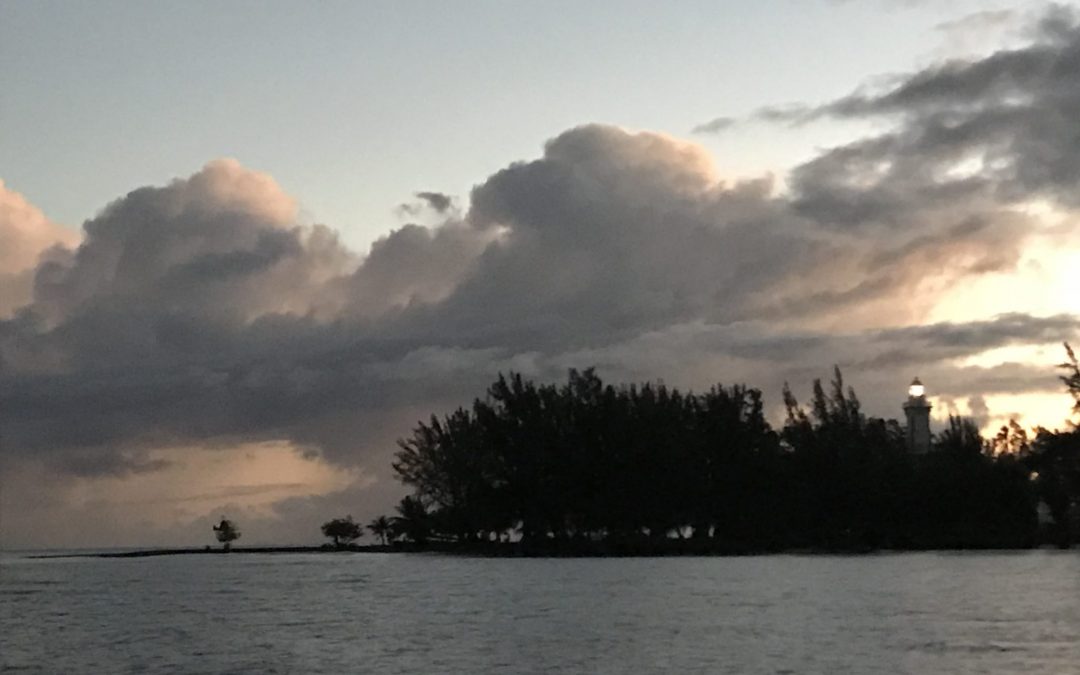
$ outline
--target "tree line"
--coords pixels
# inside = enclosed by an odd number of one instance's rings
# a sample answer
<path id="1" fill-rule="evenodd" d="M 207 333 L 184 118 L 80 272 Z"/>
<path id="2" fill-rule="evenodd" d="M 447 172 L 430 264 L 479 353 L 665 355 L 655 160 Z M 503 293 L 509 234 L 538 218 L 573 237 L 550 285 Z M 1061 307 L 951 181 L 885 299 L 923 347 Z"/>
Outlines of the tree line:
<path id="1" fill-rule="evenodd" d="M 321 530 L 323 535 L 331 540 L 333 548 L 342 550 L 351 548 L 357 540 L 363 536 L 365 527 L 355 521 L 350 514 L 342 518 L 335 518 L 321 525 Z M 378 538 L 382 546 L 386 546 L 403 535 L 406 530 L 401 529 L 400 518 L 389 518 L 385 516 L 379 516 L 371 521 L 366 528 L 374 536 Z M 235 522 L 223 516 L 218 524 L 212 527 L 216 539 L 222 544 L 225 551 L 230 550 L 232 543 L 241 537 L 240 529 Z"/>
<path id="2" fill-rule="evenodd" d="M 604 383 L 594 370 L 571 370 L 565 384 L 535 384 L 518 374 L 502 375 L 469 407 L 421 423 L 401 442 L 393 467 L 399 479 L 414 491 L 400 503 L 390 536 L 418 543 L 449 542 L 468 545 L 511 540 L 523 550 L 638 551 L 664 550 L 739 552 L 815 549 L 1012 548 L 1051 542 L 1067 546 L 1076 535 L 1075 511 L 1080 501 L 1080 430 L 1036 430 L 1032 438 L 1015 421 L 994 438 L 984 439 L 973 420 L 953 416 L 925 456 L 908 452 L 904 425 L 895 420 L 867 416 L 837 367 L 830 383 L 814 382 L 811 401 L 803 407 L 785 384 L 786 421 L 775 430 L 765 417 L 761 391 L 744 385 L 717 385 L 700 395 L 655 383 L 616 386 Z M 1069 345 L 1062 380 L 1080 412 L 1080 369 Z M 1049 517 L 1040 525 L 1039 509 Z"/>
<path id="3" fill-rule="evenodd" d="M 802 406 L 786 384 L 783 391 L 786 422 L 775 430 L 766 419 L 761 391 L 744 385 L 715 386 L 700 395 L 655 383 L 616 386 L 604 383 L 594 370 L 570 370 L 565 384 L 537 384 L 517 374 L 501 375 L 473 405 L 419 424 L 401 441 L 392 467 L 400 480 L 414 491 L 397 505 L 395 516 L 379 516 L 366 527 L 384 545 L 470 550 L 505 548 L 524 553 L 764 552 L 790 550 L 848 550 L 948 548 L 1022 548 L 1050 542 L 1067 548 L 1080 533 L 1080 427 L 1072 423 L 1065 432 L 1037 428 L 1032 435 L 1013 420 L 993 438 L 984 438 L 974 420 L 951 415 L 925 456 L 908 451 L 905 427 L 896 420 L 867 416 L 837 367 L 828 385 L 815 379 L 809 404 Z M 348 516 L 327 521 L 320 529 L 336 549 L 347 549 L 364 534 L 365 527 Z M 1075 352 L 1067 345 L 1062 380 L 1080 417 L 1080 369 Z M 223 518 L 214 533 L 225 546 L 240 536 L 238 527 Z"/>

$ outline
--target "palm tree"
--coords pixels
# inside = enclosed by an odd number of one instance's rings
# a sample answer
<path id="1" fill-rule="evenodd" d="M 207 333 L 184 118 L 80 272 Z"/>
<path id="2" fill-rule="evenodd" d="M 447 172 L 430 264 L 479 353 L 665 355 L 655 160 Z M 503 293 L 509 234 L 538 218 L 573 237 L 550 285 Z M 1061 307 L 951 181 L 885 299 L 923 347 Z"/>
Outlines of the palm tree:
<path id="1" fill-rule="evenodd" d="M 380 539 L 382 545 L 386 547 L 388 540 L 388 536 L 392 534 L 393 528 L 391 520 L 385 515 L 381 515 L 370 522 L 367 527 L 369 531 Z"/>

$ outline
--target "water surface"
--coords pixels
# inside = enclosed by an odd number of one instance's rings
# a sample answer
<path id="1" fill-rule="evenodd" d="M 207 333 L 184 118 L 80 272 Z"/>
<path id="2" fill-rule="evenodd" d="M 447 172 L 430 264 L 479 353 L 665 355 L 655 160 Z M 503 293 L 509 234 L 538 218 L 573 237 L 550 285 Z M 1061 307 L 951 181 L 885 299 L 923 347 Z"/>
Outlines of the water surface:
<path id="1" fill-rule="evenodd" d="M 1073 552 L 1017 553 L 925 553 L 851 557 L 793 556 L 726 558 L 550 559 L 492 559 L 386 554 L 182 556 L 133 559 L 27 559 L 6 555 L 0 562 L 0 661 L 4 672 L 145 673 L 197 672 L 306 673 L 378 672 L 383 673 L 666 673 L 1080 673 L 1080 554 Z"/>

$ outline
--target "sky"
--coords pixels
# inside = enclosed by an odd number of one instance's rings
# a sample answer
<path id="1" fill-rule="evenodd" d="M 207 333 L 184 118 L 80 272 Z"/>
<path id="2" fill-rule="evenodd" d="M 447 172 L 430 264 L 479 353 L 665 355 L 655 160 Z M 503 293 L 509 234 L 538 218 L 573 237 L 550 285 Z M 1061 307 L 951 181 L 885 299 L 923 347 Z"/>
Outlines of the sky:
<path id="1" fill-rule="evenodd" d="M 609 382 L 652 379 L 699 390 L 716 383 L 746 382 L 763 389 L 777 424 L 784 381 L 803 397 L 838 364 L 870 414 L 895 417 L 912 376 L 926 382 L 938 420 L 952 412 L 972 416 L 990 433 L 1012 417 L 1027 427 L 1065 425 L 1071 407 L 1053 368 L 1080 333 L 1080 12 L 1070 3 L 911 0 L 621 3 L 22 3 L 0 0 L 0 527 L 0 546 L 8 549 L 210 543 L 210 523 L 225 514 L 242 524 L 245 543 L 314 543 L 320 522 L 348 513 L 365 520 L 390 510 L 404 492 L 389 469 L 396 442 L 418 421 L 468 403 L 500 372 L 513 370 L 546 382 L 591 365 Z"/>

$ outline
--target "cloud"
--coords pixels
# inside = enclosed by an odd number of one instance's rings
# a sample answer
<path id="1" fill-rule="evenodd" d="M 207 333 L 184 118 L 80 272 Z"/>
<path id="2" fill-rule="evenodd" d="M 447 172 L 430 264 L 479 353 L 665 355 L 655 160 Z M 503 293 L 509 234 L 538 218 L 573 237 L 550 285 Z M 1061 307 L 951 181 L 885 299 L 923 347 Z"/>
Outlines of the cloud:
<path id="1" fill-rule="evenodd" d="M 986 348 L 1007 323 L 1025 324 L 1021 316 L 971 328 L 887 329 L 932 304 L 934 289 L 909 297 L 928 271 L 946 280 L 1008 267 L 1026 221 L 995 212 L 991 201 L 960 191 L 942 196 L 930 214 L 881 203 L 857 217 L 822 200 L 837 191 L 829 180 L 816 185 L 806 177 L 835 170 L 812 162 L 796 172 L 801 190 L 795 199 L 776 194 L 768 181 L 721 183 L 702 148 L 661 134 L 590 125 L 567 131 L 548 143 L 541 158 L 502 169 L 473 190 L 469 212 L 431 227 L 407 225 L 375 243 L 364 258 L 345 250 L 328 228 L 295 226 L 295 203 L 270 179 L 230 161 L 212 163 L 186 180 L 135 190 L 86 223 L 84 242 L 65 258 L 39 266 L 33 303 L 17 317 L 0 324 L 0 405 L 9 451 L 27 457 L 56 456 L 55 466 L 83 476 L 153 470 L 141 452 L 183 442 L 223 447 L 240 442 L 286 439 L 343 464 L 365 464 L 392 451 L 394 441 L 419 417 L 477 395 L 497 370 L 524 367 L 543 377 L 558 377 L 565 367 L 603 362 L 614 372 L 676 376 L 695 349 L 727 362 L 793 363 L 776 371 L 796 375 L 863 351 L 865 362 L 899 368 L 917 360 L 942 360 Z M 717 341 L 685 346 L 652 369 L 632 366 L 662 348 L 647 337 L 694 325 L 710 327 L 696 339 Z M 880 212 L 907 225 L 882 233 Z M 851 330 L 906 330 L 899 339 Z M 1036 337 L 1068 333 L 1066 318 Z M 962 222 L 930 222 L 953 209 Z M 928 331 L 949 332 L 947 350 Z"/>
<path id="2" fill-rule="evenodd" d="M 850 171 L 866 173 L 866 167 L 881 166 L 881 186 L 892 189 L 921 179 L 925 188 L 965 190 L 971 195 L 986 189 L 987 196 L 1004 202 L 1036 198 L 1052 199 L 1074 208 L 1077 204 L 1076 189 L 1080 176 L 1076 134 L 1071 121 L 1080 109 L 1080 32 L 1074 10 L 1057 5 L 1042 16 L 1033 29 L 1035 39 L 1022 47 L 1001 50 L 983 58 L 949 60 L 905 76 L 893 78 L 891 85 L 879 91 L 859 91 L 819 106 L 796 108 L 775 118 L 799 123 L 823 117 L 850 119 L 890 116 L 899 120 L 898 126 L 887 134 L 827 152 L 810 165 L 818 173 Z M 965 179 L 942 180 L 942 176 L 966 164 Z M 879 195 L 885 190 L 875 190 L 867 196 Z"/>
<path id="3" fill-rule="evenodd" d="M 980 395 L 976 395 L 969 398 L 967 402 L 967 406 L 971 416 L 975 422 L 981 428 L 986 426 L 990 420 L 990 411 L 984 396 Z"/>
<path id="4" fill-rule="evenodd" d="M 450 211 L 455 209 L 454 198 L 441 192 L 427 191 L 422 191 L 413 194 L 417 201 L 410 203 L 402 203 L 397 208 L 398 215 L 414 217 L 421 214 L 426 208 L 438 215 L 448 215 Z"/>
<path id="5" fill-rule="evenodd" d="M 31 300 L 34 270 L 42 256 L 60 255 L 51 251 L 54 247 L 63 248 L 74 246 L 80 240 L 76 233 L 48 220 L 42 212 L 31 204 L 19 193 L 9 189 L 0 180 L 0 318 L 4 317 Z"/>
<path id="6" fill-rule="evenodd" d="M 242 168 L 235 160 L 218 160 L 189 178 L 163 187 L 143 187 L 114 202 L 84 225 L 85 239 L 69 259 L 54 261 L 39 267 L 34 288 L 34 313 L 56 325 L 91 315 L 134 314 L 138 303 L 146 302 L 145 312 L 248 321 L 266 314 L 320 312 L 322 285 L 354 267 L 355 259 L 338 243 L 336 235 L 325 227 L 302 228 L 295 225 L 296 205 L 269 176 Z"/>
<path id="7" fill-rule="evenodd" d="M 350 311 L 364 315 L 378 315 L 437 302 L 446 298 L 466 276 L 495 234 L 491 232 L 477 230 L 459 221 L 445 221 L 435 229 L 412 224 L 400 228 L 374 242 L 366 260 L 343 286 L 347 294 Z"/>
<path id="8" fill-rule="evenodd" d="M 440 214 L 447 212 L 453 206 L 453 201 L 450 196 L 436 192 L 425 191 L 416 193 L 416 197 L 424 201 L 431 209 Z"/>
<path id="9" fill-rule="evenodd" d="M 794 125 L 800 125 L 814 120 L 819 115 L 815 109 L 805 104 L 797 103 L 784 104 L 765 106 L 758 109 L 752 115 L 753 119 L 771 123 L 788 123 Z"/>
<path id="10" fill-rule="evenodd" d="M 696 126 L 692 129 L 692 133 L 699 134 L 716 134 L 721 133 L 735 126 L 738 122 L 735 118 L 729 117 L 718 117 Z"/>
<path id="11" fill-rule="evenodd" d="M 1017 19 L 1017 11 L 1012 9 L 999 9 L 995 10 L 985 10 L 966 15 L 960 18 L 940 23 L 934 28 L 941 32 L 949 39 L 963 39 L 971 34 L 980 35 L 988 32 L 996 33 L 1002 29 L 1014 25 Z"/>

